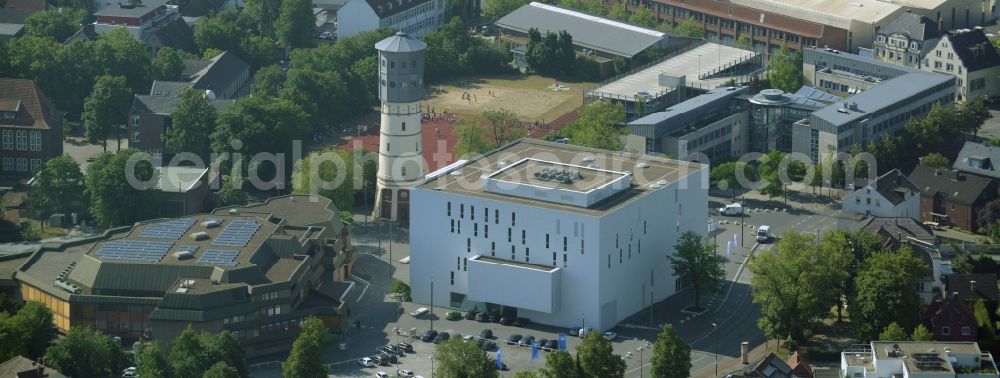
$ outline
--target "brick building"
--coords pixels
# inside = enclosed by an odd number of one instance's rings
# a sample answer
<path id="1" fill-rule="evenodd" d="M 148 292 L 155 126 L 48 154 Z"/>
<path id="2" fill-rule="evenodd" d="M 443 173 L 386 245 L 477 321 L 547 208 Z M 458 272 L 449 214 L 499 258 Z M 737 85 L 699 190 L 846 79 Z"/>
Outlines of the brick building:
<path id="1" fill-rule="evenodd" d="M 43 162 L 63 154 L 62 112 L 53 105 L 38 86 L 31 80 L 0 78 L 0 178 L 16 179 L 28 177 L 39 170 Z"/>

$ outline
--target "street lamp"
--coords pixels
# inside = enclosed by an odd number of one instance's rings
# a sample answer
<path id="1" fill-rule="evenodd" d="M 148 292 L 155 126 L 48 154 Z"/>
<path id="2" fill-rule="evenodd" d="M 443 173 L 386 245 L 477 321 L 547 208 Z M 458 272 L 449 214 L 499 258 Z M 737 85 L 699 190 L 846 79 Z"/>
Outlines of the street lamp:
<path id="1" fill-rule="evenodd" d="M 714 343 L 715 365 L 715 376 L 719 376 L 718 369 L 718 339 L 716 338 Z M 712 323 L 713 329 L 713 334 L 718 328 L 718 324 L 715 322 Z"/>
<path id="2" fill-rule="evenodd" d="M 648 341 L 643 345 L 635 349 L 640 353 L 639 368 L 640 378 L 644 377 L 643 376 L 643 355 L 645 350 L 649 348 L 649 343 Z M 638 337 L 634 340 L 639 341 Z"/>

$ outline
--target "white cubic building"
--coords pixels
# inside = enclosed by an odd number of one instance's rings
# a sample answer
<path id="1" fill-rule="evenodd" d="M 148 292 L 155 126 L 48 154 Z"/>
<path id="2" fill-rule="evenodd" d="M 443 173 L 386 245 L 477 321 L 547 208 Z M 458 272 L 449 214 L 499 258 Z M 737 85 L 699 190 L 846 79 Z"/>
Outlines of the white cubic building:
<path id="1" fill-rule="evenodd" d="M 679 234 L 688 231 L 704 234 L 707 228 L 708 168 L 704 165 L 643 155 L 620 153 L 524 138 L 474 160 L 454 165 L 428 175 L 426 182 L 412 189 L 411 211 L 419 221 L 410 221 L 411 265 L 410 283 L 414 302 L 466 310 L 473 309 L 529 318 L 534 322 L 567 327 L 576 325 L 605 330 L 644 308 L 677 292 L 681 287 L 666 256 L 672 254 Z"/>

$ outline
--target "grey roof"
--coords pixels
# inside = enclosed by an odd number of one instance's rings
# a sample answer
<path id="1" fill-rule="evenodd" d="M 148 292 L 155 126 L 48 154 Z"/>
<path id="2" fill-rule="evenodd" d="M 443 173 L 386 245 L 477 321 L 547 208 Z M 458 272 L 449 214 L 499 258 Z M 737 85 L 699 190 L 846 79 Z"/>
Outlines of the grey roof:
<path id="1" fill-rule="evenodd" d="M 990 178 L 962 173 L 952 170 L 942 170 L 918 164 L 911 173 L 909 179 L 918 187 L 922 189 L 921 196 L 930 197 L 940 195 L 944 200 L 969 205 L 974 204 L 984 192 L 992 187 Z"/>
<path id="2" fill-rule="evenodd" d="M 422 51 L 428 46 L 416 38 L 412 37 L 401 31 L 399 31 L 394 35 L 386 38 L 376 43 L 375 48 L 380 51 L 397 53 Z"/>
<path id="3" fill-rule="evenodd" d="M 12 37 L 17 36 L 21 33 L 24 28 L 24 24 L 6 23 L 0 23 L 0 36 L 5 36 Z"/>
<path id="4" fill-rule="evenodd" d="M 64 41 L 65 45 L 76 41 L 95 41 L 99 39 L 99 35 L 94 29 L 93 24 L 86 24 L 81 27 L 78 31 Z"/>
<path id="5" fill-rule="evenodd" d="M 190 77 L 190 81 L 196 89 L 212 90 L 221 95 L 220 91 L 228 87 L 250 68 L 249 64 L 232 53 L 226 52 L 222 53 L 210 59 L 208 64 L 195 72 Z"/>
<path id="6" fill-rule="evenodd" d="M 191 87 L 191 84 L 187 82 L 154 80 L 149 93 L 154 96 L 177 96 L 185 89 Z"/>
<path id="7" fill-rule="evenodd" d="M 9 8 L 4 8 L 0 7 L 0 23 L 19 24 L 23 24 L 28 17 L 36 11 L 30 10 L 15 9 Z"/>
<path id="8" fill-rule="evenodd" d="M 51 378 L 66 378 L 66 376 L 50 367 L 42 365 L 37 365 L 37 362 L 23 356 L 16 356 L 8 360 L 0 363 L 0 377 L 6 378 L 11 377 L 19 378 L 23 377 L 28 378 L 40 378 L 44 377 Z M 42 368 L 42 375 L 37 375 L 38 367 Z"/>
<path id="9" fill-rule="evenodd" d="M 1000 65 L 1000 55 L 993 46 L 982 30 L 973 29 L 948 35 L 946 38 L 951 41 L 952 47 L 967 70 L 971 72 L 993 67 Z"/>
<path id="10" fill-rule="evenodd" d="M 916 68 L 876 60 L 871 58 L 830 49 L 818 48 L 803 48 L 803 63 L 830 68 L 836 66 L 838 69 L 855 75 L 876 77 L 881 80 L 886 80 L 914 72 L 924 72 Z"/>
<path id="11" fill-rule="evenodd" d="M 1000 147 L 988 146 L 977 142 L 966 141 L 953 164 L 953 168 L 965 172 L 987 176 L 996 179 L 1000 179 Z"/>
<path id="12" fill-rule="evenodd" d="M 665 33 L 643 27 L 542 3 L 532 2 L 517 9 L 495 22 L 498 27 L 528 34 L 529 29 L 536 28 L 543 34 L 565 30 L 571 35 L 575 45 L 615 55 L 631 58 L 651 46 L 658 44 L 666 37 Z"/>
<path id="13" fill-rule="evenodd" d="M 718 88 L 675 105 L 661 112 L 653 113 L 628 123 L 630 133 L 649 138 L 660 138 L 684 129 L 690 125 L 718 113 L 728 107 L 731 101 L 736 97 L 747 92 L 749 87 L 740 87 Z"/>
<path id="14" fill-rule="evenodd" d="M 894 169 L 878 177 L 872 182 L 865 187 L 872 187 L 895 206 L 905 200 L 905 195 L 908 191 L 910 195 L 919 195 L 921 190 L 902 173 L 898 169 Z"/>
<path id="15" fill-rule="evenodd" d="M 927 226 L 911 218 L 905 217 L 870 217 L 847 227 L 851 230 L 865 230 L 877 235 L 897 239 L 901 236 L 905 236 L 927 242 L 933 242 L 935 236 L 932 230 Z"/>
<path id="16" fill-rule="evenodd" d="M 339 211 L 329 198 L 316 195 L 300 195 L 296 194 L 269 198 L 263 203 L 240 206 L 224 207 L 213 210 L 212 214 L 227 214 L 229 210 L 236 209 L 243 214 L 269 214 L 285 220 L 289 225 L 300 226 L 328 226 L 332 224 L 339 232 L 338 221 L 337 223 Z"/>
<path id="17" fill-rule="evenodd" d="M 908 11 L 901 14 L 879 30 L 879 34 L 888 35 L 897 33 L 905 36 L 912 40 L 923 41 L 940 37 L 936 23 L 927 17 L 922 15 L 915 14 Z"/>
<path id="18" fill-rule="evenodd" d="M 116 5 L 110 5 L 99 11 L 94 13 L 94 16 L 128 17 L 133 18 L 139 18 L 155 10 L 159 7 L 167 4 L 169 0 L 138 0 L 138 6 L 132 7 L 124 6 L 120 4 Z M 123 2 L 129 0 L 122 0 Z"/>
<path id="19" fill-rule="evenodd" d="M 151 30 L 149 38 L 157 40 L 160 46 L 169 47 L 193 53 L 198 51 L 194 41 L 193 31 L 182 17 L 176 16 L 169 20 L 160 24 Z"/>
<path id="20" fill-rule="evenodd" d="M 181 100 L 179 96 L 159 96 L 135 95 L 131 111 L 134 114 L 151 114 L 170 115 L 175 111 Z M 222 111 L 227 107 L 235 102 L 235 100 L 225 99 L 208 100 L 218 111 Z"/>
<path id="21" fill-rule="evenodd" d="M 887 80 L 867 90 L 848 98 L 847 101 L 857 103 L 857 110 L 845 108 L 840 101 L 826 106 L 812 113 L 813 117 L 824 120 L 835 126 L 845 125 L 904 100 L 932 87 L 949 82 L 954 82 L 954 76 L 925 72 L 910 72 L 898 77 Z"/>
<path id="22" fill-rule="evenodd" d="M 952 274 L 947 277 L 946 284 L 946 290 L 950 293 L 958 293 L 958 298 L 964 300 L 976 300 L 981 299 L 996 302 L 1000 296 L 998 293 L 997 278 L 997 274 Z"/>
<path id="23" fill-rule="evenodd" d="M 839 96 L 808 86 L 803 86 L 793 94 L 796 96 L 827 104 L 843 100 L 843 98 Z"/>

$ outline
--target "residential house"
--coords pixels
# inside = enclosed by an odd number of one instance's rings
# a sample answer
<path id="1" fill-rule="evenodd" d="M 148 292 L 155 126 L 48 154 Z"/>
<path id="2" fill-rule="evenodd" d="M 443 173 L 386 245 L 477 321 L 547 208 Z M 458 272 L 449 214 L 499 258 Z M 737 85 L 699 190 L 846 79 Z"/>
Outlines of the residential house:
<path id="1" fill-rule="evenodd" d="M 352 268 L 356 252 L 349 242 L 349 226 L 343 222 L 329 198 L 293 195 L 273 198 L 264 204 L 220 209 L 214 213 L 140 222 L 132 226 L 115 228 L 93 237 L 66 243 L 48 243 L 25 260 L 0 261 L 0 273 L 13 267 L 22 298 L 43 302 L 53 313 L 53 325 L 63 334 L 76 327 L 90 327 L 110 336 L 121 337 L 125 346 L 139 340 L 169 341 L 188 327 L 207 332 L 229 331 L 251 358 L 287 352 L 304 319 L 311 316 L 321 319 L 337 341 L 344 341 L 344 331 L 349 323 L 346 297 L 353 286 L 339 277 Z"/>
<path id="2" fill-rule="evenodd" d="M 67 378 L 67 376 L 49 366 L 45 366 L 43 360 L 32 360 L 23 356 L 16 356 L 8 360 L 0 363 L 0 377 L 7 378 Z"/>
<path id="3" fill-rule="evenodd" d="M 169 0 L 124 0 L 124 2 L 106 7 L 94 13 L 96 19 L 93 24 L 93 29 L 96 34 L 101 34 L 116 28 L 123 28 L 137 39 L 144 42 L 149 48 L 152 55 L 160 48 L 169 47 L 190 52 L 197 52 L 191 29 L 181 16 L 177 6 L 169 4 Z M 84 33 L 76 38 L 88 37 Z"/>
<path id="4" fill-rule="evenodd" d="M 921 69 L 926 71 L 954 75 L 957 79 L 956 102 L 963 102 L 979 96 L 986 98 L 994 97 L 1000 94 L 1000 56 L 980 26 L 974 29 L 961 29 L 945 35 L 941 39 L 933 49 L 925 56 Z"/>
<path id="5" fill-rule="evenodd" d="M 52 158 L 63 154 L 62 111 L 58 110 L 32 80 L 0 78 L 0 178 L 26 178 L 38 171 L 43 163 Z"/>
<path id="6" fill-rule="evenodd" d="M 943 341 L 962 341 L 977 342 L 978 326 L 971 306 L 956 295 L 947 295 L 942 299 L 932 302 L 920 310 L 919 320 L 933 335 L 934 340 Z"/>
<path id="7" fill-rule="evenodd" d="M 773 353 L 769 353 L 756 361 L 751 362 L 740 370 L 724 376 L 736 378 L 793 378 L 792 368 L 788 364 Z"/>
<path id="8" fill-rule="evenodd" d="M 166 147 L 164 137 L 166 130 L 172 126 L 172 115 L 181 101 L 180 91 L 190 86 L 186 84 L 175 86 L 171 86 L 169 92 L 164 85 L 156 85 L 164 82 L 154 82 L 153 95 L 135 95 L 129 112 L 129 129 L 130 147 L 148 152 L 153 155 L 154 161 L 158 164 L 166 165 L 173 154 Z M 213 99 L 206 93 L 209 103 L 220 112 L 236 101 L 227 99 Z"/>
<path id="9" fill-rule="evenodd" d="M 375 30 L 380 28 L 397 29 L 408 35 L 415 37 L 420 37 L 427 33 L 435 30 L 445 22 L 445 7 L 444 0 L 350 0 L 337 10 L 337 31 L 339 37 L 354 36 L 361 32 Z"/>
<path id="10" fill-rule="evenodd" d="M 885 26 L 876 31 L 876 36 L 871 53 L 876 60 L 920 69 L 925 55 L 934 48 L 940 38 L 939 28 L 943 28 L 943 20 L 940 24 L 925 16 L 908 11 L 899 15 Z"/>
<path id="11" fill-rule="evenodd" d="M 800 355 L 798 351 L 794 351 L 787 361 L 787 363 L 791 369 L 791 374 L 793 378 L 812 378 L 814 375 L 810 364 L 804 356 Z"/>
<path id="12" fill-rule="evenodd" d="M 3 193 L 1 202 L 3 206 L 2 213 L 0 217 L 16 224 L 20 224 L 22 211 L 26 211 L 26 206 L 27 192 L 24 187 L 6 191 Z"/>
<path id="13" fill-rule="evenodd" d="M 974 230 L 977 224 L 976 219 L 978 210 L 988 202 L 997 197 L 997 185 L 991 180 L 981 176 L 970 174 L 955 170 L 939 169 L 922 165 L 917 165 L 908 177 L 921 191 L 921 220 L 928 222 L 935 222 L 954 225 L 969 230 Z"/>
<path id="14" fill-rule="evenodd" d="M 941 255 L 938 249 L 938 241 L 931 228 L 912 218 L 904 217 L 889 218 L 871 217 L 846 227 L 850 230 L 864 230 L 882 238 L 884 242 L 882 246 L 884 250 L 896 251 L 904 245 L 909 246 L 913 252 L 920 258 L 927 268 L 923 276 L 919 279 L 917 291 L 924 303 L 930 303 L 936 298 L 940 298 L 943 288 L 941 276 Z"/>
<path id="15" fill-rule="evenodd" d="M 851 213 L 863 214 L 867 216 L 896 218 L 903 217 L 920 219 L 920 189 L 916 186 L 901 172 L 896 168 L 869 182 L 867 186 L 858 188 L 843 199 L 843 211 Z"/>
<path id="16" fill-rule="evenodd" d="M 976 342 L 933 341 L 873 341 L 868 345 L 856 345 L 842 351 L 839 376 L 862 378 L 873 378 L 892 377 L 909 378 L 924 377 L 947 378 L 1000 377 L 992 354 L 988 351 L 982 351 Z"/>
<path id="17" fill-rule="evenodd" d="M 960 300 L 971 304 L 980 300 L 984 301 L 988 309 L 994 309 L 998 302 L 997 274 L 952 274 L 947 277 L 946 282 L 946 293 Z"/>
<path id="18" fill-rule="evenodd" d="M 1000 147 L 992 146 L 970 141 L 966 141 L 956 158 L 952 168 L 956 170 L 974 175 L 983 176 L 995 181 L 1000 180 Z"/>
<path id="19" fill-rule="evenodd" d="M 250 65 L 234 54 L 229 52 L 223 52 L 209 59 L 184 59 L 184 68 L 181 75 L 183 81 L 154 81 L 150 94 L 161 96 L 176 96 L 183 89 L 189 87 L 200 90 L 211 91 L 210 98 L 217 99 L 235 99 L 248 95 L 251 87 Z"/>
<path id="20" fill-rule="evenodd" d="M 20 36 L 24 34 L 25 20 L 32 14 L 39 11 L 54 9 L 54 6 L 46 0 L 6 0 L 0 7 L 0 40 L 6 41 Z"/>

